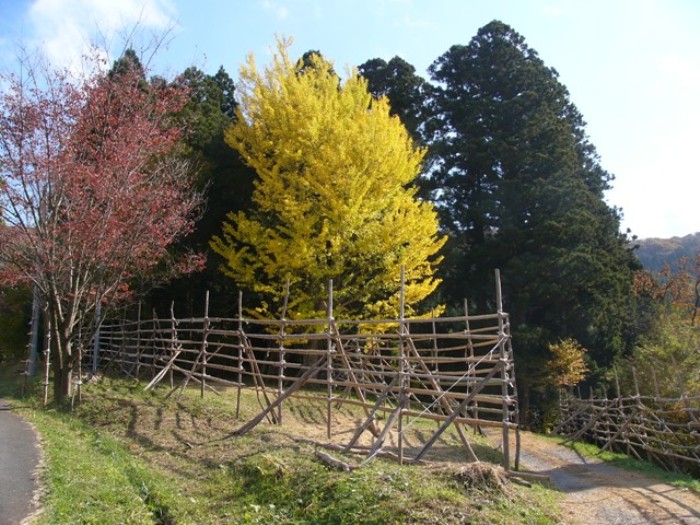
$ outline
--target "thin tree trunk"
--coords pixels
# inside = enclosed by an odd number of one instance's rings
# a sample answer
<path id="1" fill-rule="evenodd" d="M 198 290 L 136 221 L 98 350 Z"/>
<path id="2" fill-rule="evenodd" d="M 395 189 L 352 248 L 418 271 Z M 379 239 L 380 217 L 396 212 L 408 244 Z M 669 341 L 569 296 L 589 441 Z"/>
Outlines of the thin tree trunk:
<path id="1" fill-rule="evenodd" d="M 62 366 L 56 365 L 54 368 L 54 399 L 56 404 L 60 406 L 64 404 L 71 396 L 72 363 L 73 360 L 64 356 Z"/>
<path id="2" fill-rule="evenodd" d="M 49 315 L 51 319 L 51 328 L 53 332 L 51 337 L 54 374 L 53 378 L 54 384 L 54 400 L 57 406 L 61 406 L 70 398 L 71 394 L 72 373 L 75 362 L 75 356 L 73 356 L 73 345 L 72 336 L 70 329 L 65 327 L 58 310 L 53 303 L 49 305 Z"/>

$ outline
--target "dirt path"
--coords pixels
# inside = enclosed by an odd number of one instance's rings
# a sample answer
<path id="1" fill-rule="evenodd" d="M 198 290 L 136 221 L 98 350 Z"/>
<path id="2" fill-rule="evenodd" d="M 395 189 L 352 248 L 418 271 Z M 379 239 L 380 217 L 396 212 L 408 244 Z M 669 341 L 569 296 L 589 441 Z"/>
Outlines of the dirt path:
<path id="1" fill-rule="evenodd" d="M 548 475 L 554 485 L 566 495 L 562 505 L 567 523 L 573 525 L 632 524 L 700 524 L 700 498 L 688 490 L 671 486 L 638 473 L 634 473 L 608 465 L 597 460 L 584 458 L 571 449 L 523 431 L 521 461 L 522 467 L 531 471 Z"/>

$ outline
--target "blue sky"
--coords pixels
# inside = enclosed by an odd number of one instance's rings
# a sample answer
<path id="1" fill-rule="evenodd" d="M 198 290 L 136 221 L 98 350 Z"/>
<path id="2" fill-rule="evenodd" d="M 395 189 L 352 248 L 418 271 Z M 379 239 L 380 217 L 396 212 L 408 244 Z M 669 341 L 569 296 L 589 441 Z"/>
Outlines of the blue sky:
<path id="1" fill-rule="evenodd" d="M 118 53 L 129 30 L 138 22 L 143 35 L 169 31 L 168 45 L 160 49 L 153 66 L 157 73 L 175 74 L 192 64 L 213 74 L 222 64 L 235 80 L 239 66 L 251 51 L 262 64 L 269 56 L 277 34 L 294 37 L 293 56 L 315 48 L 335 62 L 338 71 L 376 57 L 390 59 L 397 54 L 416 67 L 418 73 L 427 77 L 426 68 L 453 44 L 467 44 L 478 28 L 497 18 L 517 30 L 548 65 L 556 69 L 588 124 L 587 131 L 602 158 L 603 167 L 617 176 L 607 202 L 624 210 L 623 226 L 642 238 L 680 236 L 700 231 L 700 165 L 695 154 L 700 145 L 700 2 L 693 0 L 198 0 L 0 0 L 0 68 L 10 68 L 19 42 L 30 48 L 41 47 L 52 61 L 65 65 L 74 64 L 86 44 L 96 40 Z M 145 46 L 148 37 L 136 37 Z"/>

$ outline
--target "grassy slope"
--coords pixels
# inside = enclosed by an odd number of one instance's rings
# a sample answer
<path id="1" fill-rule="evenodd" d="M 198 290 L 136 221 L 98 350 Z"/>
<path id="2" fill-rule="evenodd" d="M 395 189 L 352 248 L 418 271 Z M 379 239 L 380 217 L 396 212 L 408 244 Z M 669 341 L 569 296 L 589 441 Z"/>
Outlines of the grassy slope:
<path id="1" fill-rule="evenodd" d="M 21 410 L 22 415 L 34 423 L 41 434 L 46 456 L 44 512 L 39 519 L 39 524 L 78 523 L 234 523 L 331 524 L 440 523 L 557 523 L 556 493 L 537 485 L 530 488 L 509 484 L 505 492 L 483 486 L 468 487 L 454 476 L 455 467 L 403 466 L 378 458 L 351 472 L 334 471 L 314 458 L 314 446 L 294 440 L 304 433 L 320 440 L 325 433 L 320 408 L 306 402 L 290 402 L 282 427 L 263 424 L 244 437 L 223 438 L 241 423 L 233 418 L 236 397 L 230 394 L 199 399 L 197 391 L 187 392 L 180 401 L 163 402 L 163 389 L 155 394 L 142 393 L 143 384 L 128 380 L 104 379 L 84 387 L 84 402 L 73 415 L 35 408 Z M 259 410 L 253 393 L 243 397 L 242 420 Z M 456 448 L 454 435 L 442 443 L 445 450 Z M 486 457 L 486 444 L 476 444 L 481 458 Z M 344 457 L 345 461 L 357 463 L 356 458 Z"/>

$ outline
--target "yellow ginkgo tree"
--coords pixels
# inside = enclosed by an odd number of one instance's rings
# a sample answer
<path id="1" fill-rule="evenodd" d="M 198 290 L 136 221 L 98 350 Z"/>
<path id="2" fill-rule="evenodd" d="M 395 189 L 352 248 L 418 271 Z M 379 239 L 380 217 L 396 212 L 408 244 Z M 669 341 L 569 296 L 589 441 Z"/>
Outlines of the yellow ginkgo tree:
<path id="1" fill-rule="evenodd" d="M 252 211 L 229 214 L 220 235 L 213 238 L 211 248 L 225 259 L 221 269 L 243 289 L 255 292 L 263 301 L 263 314 L 278 314 L 288 280 L 291 286 L 287 318 L 314 316 L 324 313 L 327 282 L 334 280 L 335 314 L 359 317 L 394 316 L 398 314 L 401 266 L 405 268 L 405 301 L 408 314 L 415 314 L 415 305 L 427 297 L 439 285 L 435 273 L 445 239 L 439 235 L 437 216 L 431 203 L 419 200 L 415 183 L 425 152 L 415 146 L 399 119 L 390 115 L 387 99 L 372 99 L 364 79 L 352 72 L 343 83 L 333 70 L 332 65 L 317 54 L 307 55 L 303 61 L 292 62 L 288 55 L 289 42 L 278 41 L 277 51 L 270 65 L 260 73 L 251 54 L 240 72 L 239 105 L 236 123 L 226 132 L 226 140 L 257 173 Z"/>

